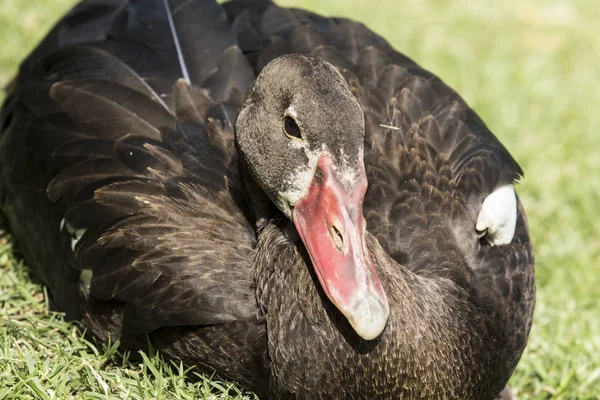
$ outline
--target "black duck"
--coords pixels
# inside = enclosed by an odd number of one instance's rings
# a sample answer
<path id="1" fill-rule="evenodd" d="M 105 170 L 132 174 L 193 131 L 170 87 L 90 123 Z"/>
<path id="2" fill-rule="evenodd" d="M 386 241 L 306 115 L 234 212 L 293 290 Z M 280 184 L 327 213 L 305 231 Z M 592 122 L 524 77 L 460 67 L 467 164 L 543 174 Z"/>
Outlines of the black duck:
<path id="1" fill-rule="evenodd" d="M 534 263 L 525 214 L 512 186 L 523 173 L 511 155 L 456 93 L 358 22 L 279 7 L 267 0 L 234 1 L 220 5 L 210 0 L 83 0 L 60 22 L 22 65 L 19 74 L 8 88 L 0 119 L 0 207 L 33 273 L 49 288 L 51 306 L 80 321 L 100 340 L 119 339 L 125 349 L 145 345 L 147 336 L 162 353 L 235 381 L 265 397 L 306 399 L 375 398 L 493 399 L 504 388 L 526 345 L 535 300 Z"/>

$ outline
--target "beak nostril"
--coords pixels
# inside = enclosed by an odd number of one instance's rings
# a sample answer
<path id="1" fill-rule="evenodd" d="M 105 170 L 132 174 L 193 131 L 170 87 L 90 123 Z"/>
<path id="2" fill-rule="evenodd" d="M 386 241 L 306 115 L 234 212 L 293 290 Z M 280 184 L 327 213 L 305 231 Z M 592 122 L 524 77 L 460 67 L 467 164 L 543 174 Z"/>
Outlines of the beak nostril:
<path id="1" fill-rule="evenodd" d="M 344 242 L 342 233 L 340 231 L 336 226 L 332 224 L 330 229 L 330 233 L 335 244 L 338 250 L 342 251 L 343 246 Z"/>

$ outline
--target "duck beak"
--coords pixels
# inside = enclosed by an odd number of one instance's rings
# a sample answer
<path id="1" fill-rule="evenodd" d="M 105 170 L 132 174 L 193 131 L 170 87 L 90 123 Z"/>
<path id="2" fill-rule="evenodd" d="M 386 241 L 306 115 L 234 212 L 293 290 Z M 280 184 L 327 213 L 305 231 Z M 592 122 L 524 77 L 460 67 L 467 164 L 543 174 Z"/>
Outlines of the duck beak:
<path id="1" fill-rule="evenodd" d="M 387 297 L 382 287 L 366 244 L 366 222 L 363 215 L 362 206 L 367 186 L 367 180 L 362 161 L 359 174 L 350 190 L 345 189 L 336 175 L 334 161 L 330 154 L 322 154 L 318 160 L 317 169 L 306 196 L 296 203 L 292 213 L 293 222 L 309 254 L 319 280 L 327 296 L 348 320 L 358 335 L 367 340 L 375 339 L 384 330 L 389 314 L 389 307 Z"/>

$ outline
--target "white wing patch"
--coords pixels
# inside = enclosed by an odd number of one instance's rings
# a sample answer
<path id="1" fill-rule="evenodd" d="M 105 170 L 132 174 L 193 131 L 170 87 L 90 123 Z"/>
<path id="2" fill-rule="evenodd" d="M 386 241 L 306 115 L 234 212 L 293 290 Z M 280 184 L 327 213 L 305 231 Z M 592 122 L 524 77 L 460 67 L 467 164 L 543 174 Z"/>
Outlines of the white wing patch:
<path id="1" fill-rule="evenodd" d="M 67 232 L 71 235 L 71 245 L 72 251 L 75 251 L 75 248 L 77 244 L 86 231 L 86 229 L 78 229 L 74 227 L 67 221 L 63 218 L 60 223 L 59 231 L 61 231 L 66 228 Z"/>
<path id="2" fill-rule="evenodd" d="M 476 230 L 483 235 L 489 244 L 493 246 L 507 244 L 511 242 L 515 231 L 517 216 L 517 209 L 516 196 L 513 185 L 508 185 L 499 188 L 490 194 L 484 201 L 476 222 Z"/>
<path id="3" fill-rule="evenodd" d="M 82 292 L 86 297 L 86 299 L 89 295 L 91 286 L 91 282 L 93 275 L 93 271 L 90 269 L 83 269 L 81 272 L 79 280 L 79 287 Z"/>
<path id="4" fill-rule="evenodd" d="M 73 252 L 77 244 L 86 231 L 85 229 L 76 229 L 63 218 L 60 222 L 59 232 L 62 232 L 65 227 L 71 238 L 71 246 Z M 91 282 L 93 275 L 93 271 L 90 269 L 83 269 L 80 274 L 79 283 L 79 287 L 83 294 L 87 297 L 90 292 Z"/>

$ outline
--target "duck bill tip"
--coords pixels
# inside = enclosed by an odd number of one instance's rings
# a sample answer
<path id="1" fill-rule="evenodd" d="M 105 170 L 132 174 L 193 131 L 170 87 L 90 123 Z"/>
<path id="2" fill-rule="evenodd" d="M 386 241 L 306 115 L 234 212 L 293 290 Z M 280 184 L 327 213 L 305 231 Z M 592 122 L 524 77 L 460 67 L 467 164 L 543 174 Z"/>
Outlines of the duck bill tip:
<path id="1" fill-rule="evenodd" d="M 375 339 L 382 333 L 386 326 L 389 315 L 389 307 L 386 298 L 383 302 L 376 296 L 370 296 L 372 297 L 360 299 L 359 302 L 349 309 L 350 312 L 346 316 L 350 324 L 359 336 L 366 340 L 371 340 Z"/>

